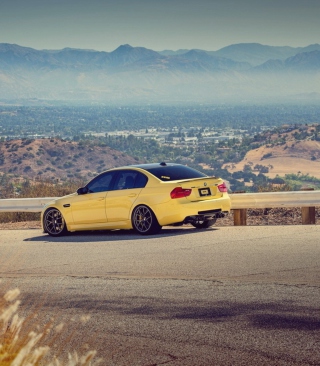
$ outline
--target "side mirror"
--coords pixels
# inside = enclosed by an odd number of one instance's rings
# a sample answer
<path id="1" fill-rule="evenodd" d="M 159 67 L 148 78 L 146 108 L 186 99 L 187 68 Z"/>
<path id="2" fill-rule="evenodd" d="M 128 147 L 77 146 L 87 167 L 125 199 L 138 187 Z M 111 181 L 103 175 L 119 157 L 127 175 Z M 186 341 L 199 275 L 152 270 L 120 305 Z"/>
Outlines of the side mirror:
<path id="1" fill-rule="evenodd" d="M 80 195 L 87 194 L 88 192 L 88 188 L 86 187 L 82 187 L 77 190 L 77 194 Z"/>

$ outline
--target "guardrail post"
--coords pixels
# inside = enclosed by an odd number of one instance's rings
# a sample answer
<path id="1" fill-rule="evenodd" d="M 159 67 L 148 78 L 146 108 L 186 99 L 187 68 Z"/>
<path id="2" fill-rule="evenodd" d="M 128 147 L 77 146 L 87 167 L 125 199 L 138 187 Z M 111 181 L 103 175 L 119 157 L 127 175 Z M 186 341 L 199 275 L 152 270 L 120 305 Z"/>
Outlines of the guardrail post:
<path id="1" fill-rule="evenodd" d="M 301 210 L 302 220 L 302 224 L 305 225 L 310 225 L 315 224 L 315 207 L 302 207 Z M 313 188 L 302 188 L 301 191 L 312 191 L 315 189 Z"/>
<path id="2" fill-rule="evenodd" d="M 304 225 L 308 225 L 315 224 L 315 207 L 302 207 L 302 224 Z"/>
<path id="3" fill-rule="evenodd" d="M 234 226 L 246 226 L 247 224 L 247 209 L 235 209 L 233 210 L 234 214 Z M 246 191 L 236 191 L 233 193 L 237 194 L 246 193 Z"/>
<path id="4" fill-rule="evenodd" d="M 234 209 L 234 226 L 246 226 L 247 224 L 247 209 Z"/>

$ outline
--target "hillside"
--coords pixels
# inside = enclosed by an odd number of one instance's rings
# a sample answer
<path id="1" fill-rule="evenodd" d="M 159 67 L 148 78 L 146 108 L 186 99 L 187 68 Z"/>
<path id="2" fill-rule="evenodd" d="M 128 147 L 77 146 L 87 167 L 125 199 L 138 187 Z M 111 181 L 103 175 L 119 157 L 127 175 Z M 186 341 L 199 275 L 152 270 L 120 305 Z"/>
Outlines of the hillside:
<path id="1" fill-rule="evenodd" d="M 59 139 L 20 139 L 0 142 L 0 172 L 20 176 L 27 177 L 31 179 L 37 178 L 52 179 L 71 179 L 80 176 L 89 178 L 97 173 L 113 167 L 137 163 L 136 159 L 107 146 L 103 147 L 92 146 L 72 141 L 67 141 Z"/>
<path id="2" fill-rule="evenodd" d="M 236 171 L 243 170 L 245 165 L 249 165 L 254 170 L 255 165 L 262 165 L 269 168 L 269 172 L 264 174 L 270 178 L 274 178 L 276 175 L 283 176 L 286 174 L 296 174 L 301 173 L 320 178 L 320 141 L 315 140 L 315 131 L 313 127 L 302 127 L 304 128 L 285 130 L 279 133 L 266 133 L 260 137 L 266 142 L 261 146 L 247 152 L 243 160 L 235 164 L 226 164 L 224 165 L 231 173 Z"/>

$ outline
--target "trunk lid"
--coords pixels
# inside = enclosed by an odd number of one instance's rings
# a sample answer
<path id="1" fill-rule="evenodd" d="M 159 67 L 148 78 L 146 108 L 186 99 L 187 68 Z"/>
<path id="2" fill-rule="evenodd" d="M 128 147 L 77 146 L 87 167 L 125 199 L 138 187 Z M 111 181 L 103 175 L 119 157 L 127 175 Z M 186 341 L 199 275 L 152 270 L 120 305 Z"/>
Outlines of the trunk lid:
<path id="1" fill-rule="evenodd" d="M 219 191 L 219 185 L 221 185 L 225 182 L 221 178 L 211 177 L 203 177 L 205 178 L 200 178 L 181 181 L 179 183 L 183 189 L 191 189 L 192 191 L 190 195 L 185 198 L 191 201 L 198 201 L 209 200 L 222 197 L 224 192 Z"/>

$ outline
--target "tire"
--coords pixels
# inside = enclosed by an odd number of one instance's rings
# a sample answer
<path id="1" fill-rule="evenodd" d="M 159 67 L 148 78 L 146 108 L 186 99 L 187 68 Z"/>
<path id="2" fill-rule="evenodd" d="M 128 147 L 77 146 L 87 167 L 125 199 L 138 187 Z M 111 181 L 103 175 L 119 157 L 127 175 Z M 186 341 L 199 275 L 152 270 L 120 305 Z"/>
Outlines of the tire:
<path id="1" fill-rule="evenodd" d="M 134 208 L 132 215 L 132 225 L 135 231 L 142 235 L 150 235 L 158 233 L 160 231 L 161 227 L 158 222 L 152 210 L 148 207 L 144 205 L 140 205 Z"/>
<path id="2" fill-rule="evenodd" d="M 47 233 L 51 236 L 55 237 L 65 235 L 68 233 L 67 227 L 64 219 L 61 213 L 58 209 L 54 208 L 49 208 L 45 213 L 43 219 L 43 223 L 44 231 Z"/>
<path id="3" fill-rule="evenodd" d="M 203 229 L 211 227 L 216 221 L 217 220 L 216 218 L 210 219 L 205 219 L 197 218 L 194 222 L 190 223 L 196 228 L 199 229 Z"/>

